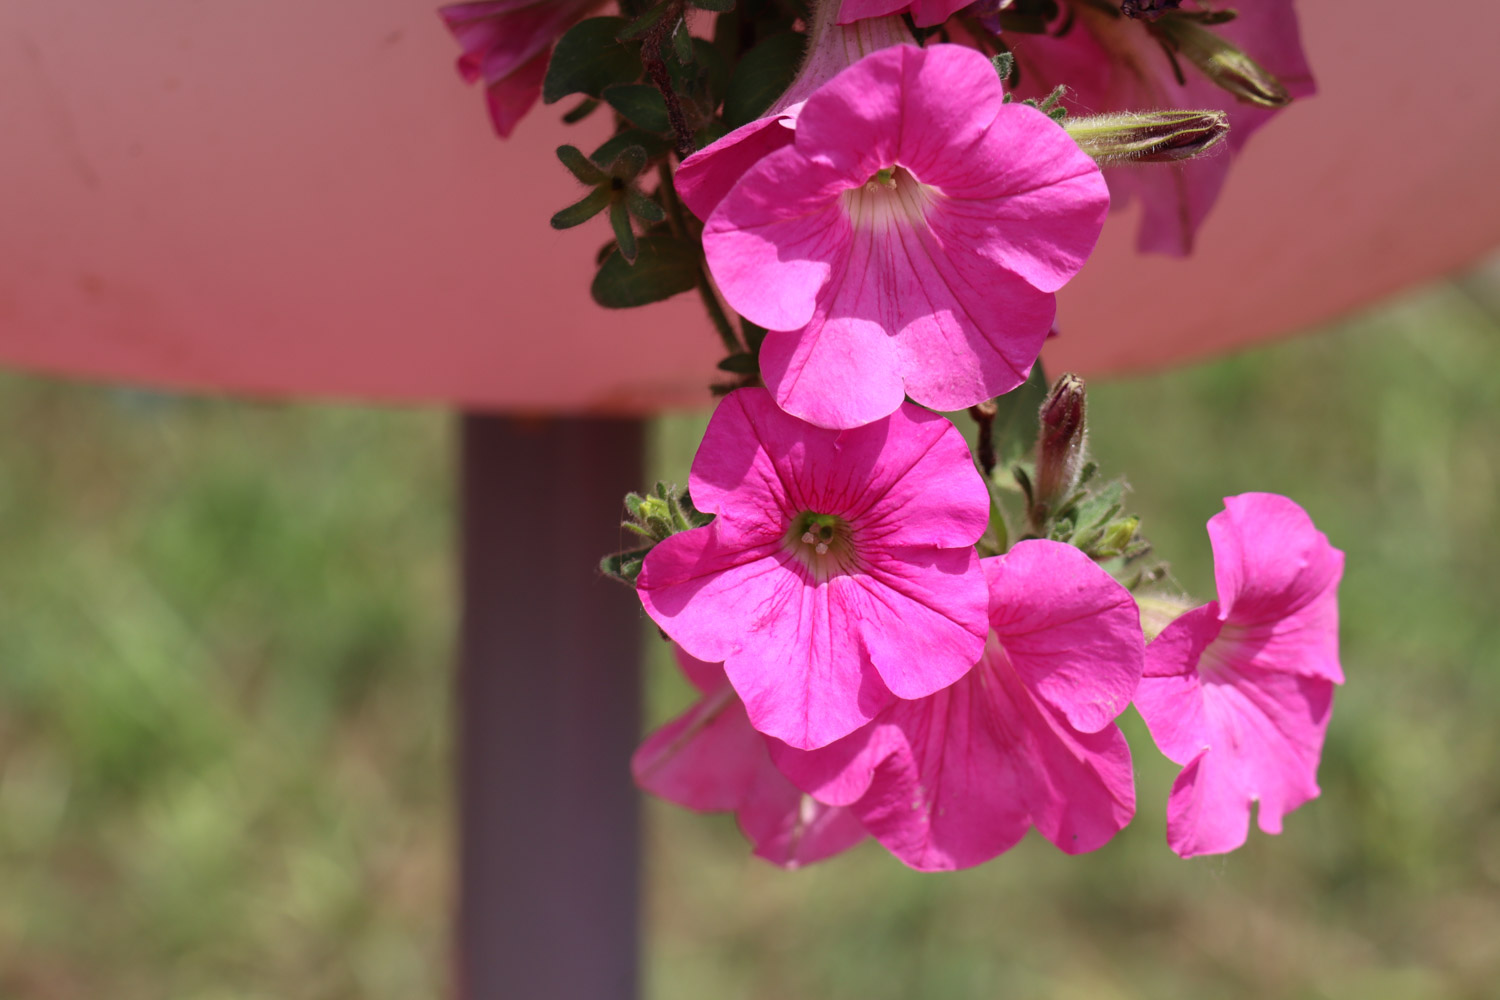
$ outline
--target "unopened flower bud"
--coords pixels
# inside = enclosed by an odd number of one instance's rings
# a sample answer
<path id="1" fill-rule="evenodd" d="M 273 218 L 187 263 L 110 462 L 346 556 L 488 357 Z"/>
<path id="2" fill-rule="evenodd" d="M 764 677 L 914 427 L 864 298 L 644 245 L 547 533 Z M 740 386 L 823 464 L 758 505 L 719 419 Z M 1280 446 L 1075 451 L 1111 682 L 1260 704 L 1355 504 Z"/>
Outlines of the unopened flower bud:
<path id="1" fill-rule="evenodd" d="M 1153 21 L 1160 17 L 1165 12 L 1178 9 L 1182 0 L 1122 0 L 1120 13 L 1129 18 Z"/>
<path id="2" fill-rule="evenodd" d="M 1086 433 L 1086 400 L 1084 379 L 1074 374 L 1064 374 L 1054 384 L 1039 411 L 1040 425 L 1037 448 L 1035 493 L 1034 502 L 1041 507 L 1051 508 L 1064 499 L 1075 487 L 1084 462 Z"/>
<path id="3" fill-rule="evenodd" d="M 1102 166 L 1125 162 L 1169 162 L 1193 158 L 1216 146 L 1229 132 L 1228 114 L 1214 110 L 1164 110 L 1159 111 L 1115 113 L 1067 120 L 1062 125 L 1079 146 Z"/>
<path id="4" fill-rule="evenodd" d="M 1164 16 L 1148 23 L 1150 31 L 1174 52 L 1190 61 L 1215 83 L 1242 101 L 1264 107 L 1277 108 L 1289 104 L 1292 98 L 1277 77 L 1236 46 L 1224 39 L 1195 19 L 1178 15 Z"/>

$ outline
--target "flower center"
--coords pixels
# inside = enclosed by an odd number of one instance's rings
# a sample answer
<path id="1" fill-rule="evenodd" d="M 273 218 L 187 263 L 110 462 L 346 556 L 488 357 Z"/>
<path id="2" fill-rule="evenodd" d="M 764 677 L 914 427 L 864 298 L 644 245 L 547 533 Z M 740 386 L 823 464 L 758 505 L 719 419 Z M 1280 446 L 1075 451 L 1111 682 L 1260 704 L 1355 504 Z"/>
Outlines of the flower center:
<path id="1" fill-rule="evenodd" d="M 849 571 L 854 565 L 851 531 L 847 522 L 836 515 L 804 511 L 794 518 L 786 537 L 786 545 L 813 573 L 817 579 L 823 580 L 839 572 Z"/>
<path id="2" fill-rule="evenodd" d="M 885 228 L 898 224 L 924 224 L 926 210 L 937 193 L 936 189 L 922 183 L 907 169 L 897 164 L 878 170 L 861 186 L 844 191 L 842 197 L 851 221 L 856 227 Z"/>

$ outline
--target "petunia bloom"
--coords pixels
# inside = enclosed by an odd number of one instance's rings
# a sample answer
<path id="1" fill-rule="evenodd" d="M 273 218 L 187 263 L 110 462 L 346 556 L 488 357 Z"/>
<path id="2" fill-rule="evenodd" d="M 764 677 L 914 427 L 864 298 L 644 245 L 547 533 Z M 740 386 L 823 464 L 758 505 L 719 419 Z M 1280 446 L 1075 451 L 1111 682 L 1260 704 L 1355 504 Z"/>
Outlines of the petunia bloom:
<path id="1" fill-rule="evenodd" d="M 463 50 L 456 65 L 466 83 L 484 80 L 488 108 L 494 129 L 503 138 L 508 136 L 541 95 L 542 85 L 553 44 L 575 23 L 593 8 L 601 5 L 601 0 L 482 0 L 445 6 L 438 13 Z"/>
<path id="2" fill-rule="evenodd" d="M 1080 269 L 1098 239 L 1109 198 L 1098 168 L 1052 120 L 1029 106 L 1004 103 L 1002 85 L 987 58 L 964 46 L 895 46 L 868 55 L 811 93 L 796 119 L 791 142 L 764 154 L 713 204 L 702 237 L 711 272 L 731 307 L 769 331 L 760 356 L 763 378 L 782 408 L 821 427 L 852 428 L 893 413 L 906 396 L 936 409 L 957 410 L 1003 393 L 1024 381 L 1053 323 L 1056 291 Z"/>
<path id="3" fill-rule="evenodd" d="M 767 746 L 767 738 L 753 729 L 742 704 L 729 684 L 721 666 L 691 658 L 678 647 L 674 652 L 684 673 L 702 696 L 689 710 L 648 736 L 632 758 L 632 773 L 641 789 L 688 808 L 704 812 L 733 811 L 755 854 L 783 867 L 796 868 L 840 853 L 867 837 L 866 832 L 848 810 L 823 805 L 791 784 L 773 765 Z"/>
<path id="4" fill-rule="evenodd" d="M 689 491 L 697 508 L 718 515 L 710 525 L 671 536 L 647 554 L 636 587 L 650 617 L 691 656 L 722 663 L 755 728 L 801 749 L 822 746 L 854 731 L 898 698 L 921 698 L 956 681 L 979 660 L 986 640 L 986 584 L 973 545 L 987 527 L 989 498 L 960 433 L 942 417 L 908 404 L 881 421 L 845 433 L 813 427 L 780 410 L 765 389 L 741 389 L 725 397 L 712 417 L 692 466 Z"/>
<path id="5" fill-rule="evenodd" d="M 1191 252 L 1196 234 L 1221 192 L 1234 158 L 1250 140 L 1281 108 L 1242 102 L 1185 59 L 1169 57 L 1146 25 L 1154 20 L 1113 16 L 1091 4 L 1066 0 L 1057 35 L 1006 34 L 1020 69 L 1019 96 L 1043 96 L 1060 84 L 1069 88 L 1065 104 L 1083 114 L 1175 108 L 1223 110 L 1229 114 L 1230 126 L 1226 153 L 1176 163 L 1115 166 L 1105 171 L 1117 210 L 1138 200 L 1143 211 L 1137 241 L 1140 250 L 1181 255 Z M 1317 90 L 1301 45 L 1293 0 L 1245 0 L 1234 5 L 1237 15 L 1232 21 L 1206 29 L 1245 52 L 1280 81 L 1287 100 L 1311 96 Z"/>
<path id="6" fill-rule="evenodd" d="M 1013 847 L 1033 826 L 1062 851 L 1072 854 L 1098 849 L 1131 820 L 1136 805 L 1129 747 L 1114 721 L 1129 703 L 1142 672 L 1143 642 L 1136 605 L 1128 592 L 1079 550 L 1058 542 L 1022 541 L 1007 554 L 982 561 L 989 586 L 989 639 L 980 665 L 954 685 L 927 698 L 895 703 L 872 723 L 840 742 L 810 753 L 773 746 L 773 759 L 788 777 L 823 803 L 847 807 L 882 844 L 909 866 L 921 870 L 945 870 L 977 865 Z"/>
<path id="7" fill-rule="evenodd" d="M 1331 708 L 1333 686 L 1344 681 L 1338 657 L 1337 589 L 1344 561 L 1299 505 L 1278 495 L 1251 493 L 1225 499 L 1225 509 L 1207 522 L 1214 555 L 1218 600 L 1177 617 L 1148 647 L 1145 673 L 1135 702 L 1161 752 L 1184 767 L 1173 784 L 1168 807 L 1168 839 L 1172 850 L 1184 857 L 1235 850 L 1246 841 L 1252 802 L 1258 802 L 1258 824 L 1265 833 L 1280 833 L 1284 815 L 1319 794 L 1316 772 Z"/>

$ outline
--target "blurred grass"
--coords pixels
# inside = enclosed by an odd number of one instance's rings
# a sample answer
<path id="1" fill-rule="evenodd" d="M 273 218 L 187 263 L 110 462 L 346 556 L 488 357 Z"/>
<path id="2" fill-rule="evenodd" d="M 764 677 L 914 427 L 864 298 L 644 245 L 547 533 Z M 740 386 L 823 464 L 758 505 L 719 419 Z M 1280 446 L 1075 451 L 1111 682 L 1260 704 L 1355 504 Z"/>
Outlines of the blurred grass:
<path id="1" fill-rule="evenodd" d="M 430 998 L 445 990 L 448 907 L 447 687 L 451 617 L 449 421 L 441 414 L 184 400 L 6 375 L 0 378 L 0 998 Z M 872 845 L 803 872 L 784 873 L 748 857 L 731 820 L 649 805 L 647 995 L 656 1000 L 974 998 L 1475 998 L 1495 996 L 1500 974 L 1500 628 L 1499 283 L 1482 272 L 1323 334 L 1173 374 L 1094 387 L 1094 451 L 1108 472 L 1128 474 L 1144 528 L 1183 585 L 1202 599 L 1213 589 L 1205 522 L 1228 493 L 1267 489 L 1295 497 L 1349 557 L 1342 593 L 1347 686 L 1338 697 L 1321 779 L 1325 796 L 1231 857 L 1181 863 L 1164 847 L 1164 799 L 1174 771 L 1128 718 L 1140 786 L 1140 817 L 1105 850 L 1069 859 L 1035 837 L 982 869 L 946 877 L 911 874 Z M 664 477 L 682 479 L 703 418 L 659 421 L 654 459 Z M 655 645 L 650 705 L 653 721 L 675 713 L 689 697 Z"/>

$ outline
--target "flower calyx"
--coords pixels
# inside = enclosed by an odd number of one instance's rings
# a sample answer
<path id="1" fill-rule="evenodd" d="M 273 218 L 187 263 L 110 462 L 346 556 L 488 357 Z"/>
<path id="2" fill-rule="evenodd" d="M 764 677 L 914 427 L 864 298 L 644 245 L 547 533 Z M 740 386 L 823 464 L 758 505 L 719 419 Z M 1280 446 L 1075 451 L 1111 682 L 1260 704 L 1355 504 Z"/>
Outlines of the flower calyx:
<path id="1" fill-rule="evenodd" d="M 646 544 L 603 557 L 600 564 L 601 573 L 633 588 L 646 556 L 658 543 L 678 533 L 705 526 L 713 521 L 714 516 L 697 510 L 686 487 L 679 488 L 658 482 L 650 494 L 627 493 L 623 503 L 630 516 L 621 526 L 644 540 Z"/>
<path id="2" fill-rule="evenodd" d="M 593 190 L 578 201 L 554 214 L 550 221 L 554 229 L 567 229 L 581 224 L 608 209 L 610 223 L 615 235 L 615 244 L 626 261 L 633 264 L 638 256 L 639 246 L 631 220 L 633 216 L 648 225 L 664 222 L 666 216 L 663 207 L 637 187 L 636 180 L 647 167 L 648 153 L 642 146 L 629 145 L 620 150 L 607 165 L 585 155 L 573 145 L 562 145 L 555 150 L 558 158 L 581 183 L 593 186 Z"/>

